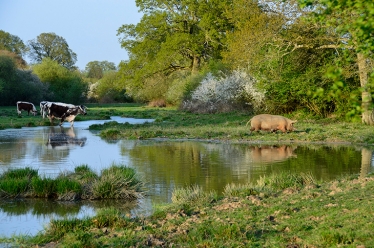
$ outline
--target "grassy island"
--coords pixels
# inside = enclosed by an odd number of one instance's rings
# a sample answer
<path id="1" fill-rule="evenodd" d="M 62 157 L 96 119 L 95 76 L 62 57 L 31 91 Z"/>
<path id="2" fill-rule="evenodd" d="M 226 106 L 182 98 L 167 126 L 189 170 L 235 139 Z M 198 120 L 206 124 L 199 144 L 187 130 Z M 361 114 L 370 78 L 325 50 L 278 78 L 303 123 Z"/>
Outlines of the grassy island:
<path id="1" fill-rule="evenodd" d="M 103 169 L 99 175 L 95 174 L 86 164 L 75 168 L 74 172 L 68 173 L 62 173 L 54 179 L 40 176 L 37 170 L 28 167 L 19 169 L 14 169 L 7 171 L 0 176 L 0 198 L 52 198 L 57 200 L 70 201 L 78 200 L 119 199 L 135 200 L 142 197 L 142 183 L 136 176 L 134 169 L 119 165 L 113 165 L 107 169 Z"/>

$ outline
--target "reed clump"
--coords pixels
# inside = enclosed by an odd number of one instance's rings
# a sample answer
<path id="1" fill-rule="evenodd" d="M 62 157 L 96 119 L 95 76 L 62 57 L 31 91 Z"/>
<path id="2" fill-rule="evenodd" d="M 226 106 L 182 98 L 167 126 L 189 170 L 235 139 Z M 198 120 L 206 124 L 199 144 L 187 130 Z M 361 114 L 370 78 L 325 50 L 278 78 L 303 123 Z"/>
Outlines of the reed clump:
<path id="1" fill-rule="evenodd" d="M 103 169 L 99 175 L 94 172 L 86 165 L 82 165 L 75 168 L 74 172 L 62 173 L 54 179 L 40 176 L 37 170 L 29 168 L 13 169 L 3 173 L 0 177 L 0 198 L 51 198 L 63 201 L 70 201 L 90 199 L 90 200 L 107 199 L 122 199 L 135 200 L 143 197 L 143 184 L 138 178 L 134 169 L 121 165 L 112 164 L 108 169 Z"/>

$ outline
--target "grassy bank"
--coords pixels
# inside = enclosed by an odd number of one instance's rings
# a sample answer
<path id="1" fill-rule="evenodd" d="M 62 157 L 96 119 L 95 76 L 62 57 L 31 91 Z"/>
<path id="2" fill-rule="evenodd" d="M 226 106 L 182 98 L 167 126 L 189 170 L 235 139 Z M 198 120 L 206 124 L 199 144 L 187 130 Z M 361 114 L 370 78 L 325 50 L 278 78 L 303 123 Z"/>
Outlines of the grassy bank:
<path id="1" fill-rule="evenodd" d="M 224 141 L 257 142 L 263 141 L 266 142 L 341 142 L 361 144 L 369 144 L 374 143 L 374 126 L 370 126 L 359 123 L 352 123 L 337 121 L 333 119 L 311 119 L 306 117 L 302 117 L 296 113 L 287 117 L 298 120 L 295 126 L 297 130 L 290 133 L 286 133 L 250 132 L 250 127 L 245 125 L 251 117 L 248 114 L 236 112 L 213 114 L 196 114 L 180 111 L 170 108 L 165 108 L 159 109 L 143 107 L 137 110 L 126 109 L 122 112 L 122 116 L 140 118 L 152 118 L 156 121 L 143 124 L 119 124 L 115 122 L 111 122 L 100 125 L 92 125 L 89 129 L 101 131 L 101 137 L 108 139 L 141 139 L 156 138 L 179 139 L 214 139 Z"/>
<path id="2" fill-rule="evenodd" d="M 74 172 L 66 173 L 62 173 L 54 179 L 43 177 L 39 175 L 37 170 L 29 168 L 14 169 L 4 172 L 0 177 L 0 198 L 51 198 L 64 201 L 108 199 L 120 199 L 135 200 L 142 197 L 142 183 L 136 177 L 135 171 L 131 168 L 126 167 L 119 165 L 113 165 L 107 169 L 103 169 L 99 175 L 95 173 L 86 165 L 82 165 L 75 168 Z"/>
<path id="3" fill-rule="evenodd" d="M 44 232 L 34 237 L 16 237 L 10 240 L 19 246 L 78 247 L 144 247 L 148 246 L 159 247 L 374 247 L 374 237 L 371 232 L 374 228 L 374 177 L 356 178 L 348 178 L 325 183 L 316 182 L 310 175 L 284 175 L 261 178 L 256 184 L 240 185 L 228 185 L 224 192 L 224 196 L 220 198 L 213 192 L 204 192 L 200 187 L 194 187 L 176 190 L 172 197 L 173 203 L 167 206 L 161 207 L 150 217 L 132 219 L 123 215 L 115 209 L 111 208 L 102 210 L 94 217 L 81 220 L 74 219 L 54 220 Z"/>
<path id="4" fill-rule="evenodd" d="M 180 111 L 175 108 L 156 108 L 135 104 L 87 104 L 89 113 L 85 116 L 78 115 L 75 121 L 108 119 L 112 116 L 117 116 L 147 119 L 153 119 L 156 121 L 143 124 L 119 124 L 115 122 L 110 122 L 103 125 L 92 125 L 90 129 L 100 130 L 102 138 L 111 139 L 138 139 L 159 138 L 182 139 L 209 139 L 251 142 L 257 142 L 261 141 L 270 142 L 341 142 L 367 144 L 374 143 L 374 126 L 368 126 L 361 123 L 351 123 L 340 121 L 333 119 L 314 119 L 299 113 L 295 113 L 286 116 L 299 121 L 295 125 L 297 131 L 285 134 L 279 132 L 275 133 L 259 132 L 255 132 L 251 133 L 246 125 L 251 116 L 244 113 L 236 112 L 213 114 L 197 114 Z M 15 108 L 17 107 L 0 107 L 0 129 L 11 128 L 17 128 L 29 126 L 50 126 L 49 119 L 42 119 L 41 115 L 33 116 L 29 116 L 23 111 L 22 117 L 18 117 Z M 56 126 L 59 122 L 55 121 Z"/>

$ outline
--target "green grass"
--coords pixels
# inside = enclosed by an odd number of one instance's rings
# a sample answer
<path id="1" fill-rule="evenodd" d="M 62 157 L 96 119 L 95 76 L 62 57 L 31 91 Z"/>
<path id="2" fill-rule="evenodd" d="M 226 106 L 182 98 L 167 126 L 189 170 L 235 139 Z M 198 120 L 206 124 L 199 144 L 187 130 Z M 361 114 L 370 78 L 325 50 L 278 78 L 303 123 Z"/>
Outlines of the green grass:
<path id="1" fill-rule="evenodd" d="M 374 228 L 374 175 L 363 178 L 345 178 L 328 182 L 318 182 L 309 175 L 291 175 L 284 174 L 265 177 L 253 184 L 239 185 L 230 185 L 221 198 L 205 193 L 196 187 L 175 190 L 174 197 L 178 198 L 171 204 L 159 207 L 152 216 L 146 217 L 127 218 L 114 208 L 102 209 L 96 216 L 80 220 L 76 219 L 53 220 L 45 231 L 33 237 L 14 237 L 3 241 L 11 241 L 20 246 L 43 246 L 53 242 L 61 247 L 69 247 L 73 244 L 78 247 L 143 247 L 147 246 L 162 247 L 374 247 L 374 237 L 371 232 Z"/>
<path id="2" fill-rule="evenodd" d="M 74 200 L 87 199 L 93 200 L 102 199 L 120 199 L 135 200 L 143 197 L 143 183 L 138 179 L 134 169 L 120 165 L 113 164 L 111 167 L 102 170 L 101 175 L 97 175 L 86 165 L 76 167 L 74 172 L 66 173 L 62 173 L 54 179 L 37 176 L 37 171 L 29 168 L 21 169 L 12 169 L 0 176 L 0 198 L 53 198 L 59 200 L 70 201 Z"/>

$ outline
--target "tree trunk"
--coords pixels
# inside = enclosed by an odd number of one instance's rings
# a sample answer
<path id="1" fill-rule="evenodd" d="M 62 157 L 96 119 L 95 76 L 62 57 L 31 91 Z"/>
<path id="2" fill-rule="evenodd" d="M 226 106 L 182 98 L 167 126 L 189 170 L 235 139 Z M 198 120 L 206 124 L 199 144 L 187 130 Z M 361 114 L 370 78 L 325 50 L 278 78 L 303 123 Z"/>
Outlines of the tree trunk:
<path id="1" fill-rule="evenodd" d="M 199 72 L 200 66 L 200 57 L 196 55 L 194 57 L 193 55 L 192 68 L 192 74 L 195 74 Z"/>
<path id="2" fill-rule="evenodd" d="M 363 90 L 362 93 L 362 122 L 369 125 L 373 125 L 374 121 L 372 117 L 372 113 L 373 111 L 371 107 L 372 103 L 372 97 L 370 93 L 370 88 L 368 85 L 368 71 L 365 57 L 362 53 L 358 53 L 357 56 L 357 61 L 360 79 L 360 83 Z"/>

